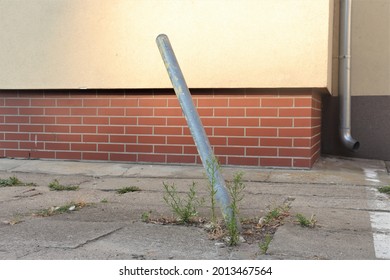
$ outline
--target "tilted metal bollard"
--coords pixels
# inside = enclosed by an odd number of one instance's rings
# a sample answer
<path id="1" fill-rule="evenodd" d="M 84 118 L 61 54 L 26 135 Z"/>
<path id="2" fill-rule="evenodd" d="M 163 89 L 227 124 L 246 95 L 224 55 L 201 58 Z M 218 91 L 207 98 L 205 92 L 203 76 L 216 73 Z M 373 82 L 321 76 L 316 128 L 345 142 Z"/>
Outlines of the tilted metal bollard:
<path id="1" fill-rule="evenodd" d="M 233 215 L 232 210 L 230 207 L 231 201 L 223 178 L 219 170 L 209 141 L 194 104 L 189 90 L 168 38 L 165 34 L 160 34 L 156 39 L 157 44 L 175 92 L 192 135 L 210 183 L 214 181 L 216 194 L 215 197 L 221 208 L 225 221 L 228 222 L 232 221 Z M 239 220 L 235 220 L 239 229 L 240 227 Z"/>

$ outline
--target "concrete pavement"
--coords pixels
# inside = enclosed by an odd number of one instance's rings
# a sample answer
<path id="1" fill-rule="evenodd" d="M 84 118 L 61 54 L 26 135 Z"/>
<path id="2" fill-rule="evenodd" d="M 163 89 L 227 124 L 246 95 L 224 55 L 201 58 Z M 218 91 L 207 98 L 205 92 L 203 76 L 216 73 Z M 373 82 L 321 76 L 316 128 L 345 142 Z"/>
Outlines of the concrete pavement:
<path id="1" fill-rule="evenodd" d="M 151 211 L 153 216 L 170 217 L 172 213 L 163 200 L 163 182 L 174 183 L 180 191 L 186 191 L 194 180 L 200 196 L 207 196 L 207 185 L 202 166 L 147 165 L 119 163 L 0 159 L 0 179 L 16 176 L 24 182 L 33 182 L 37 186 L 0 187 L 0 259 L 379 259 L 390 259 L 390 201 L 388 196 L 378 192 L 377 187 L 390 185 L 385 161 L 364 160 L 323 157 L 311 170 L 272 169 L 227 167 L 222 168 L 225 179 L 231 179 L 236 171 L 243 171 L 246 188 L 240 214 L 241 218 L 258 218 L 264 216 L 273 207 L 282 205 L 286 200 L 290 202 L 290 216 L 277 230 L 265 256 L 261 253 L 257 243 L 243 243 L 236 247 L 231 248 L 210 239 L 203 229 L 192 226 L 161 225 L 142 222 L 141 216 Z M 72 201 L 89 203 L 88 207 L 69 213 L 47 217 L 38 217 L 32 214 L 40 210 L 63 205 Z M 299 227 L 294 221 L 294 217 L 298 212 L 308 217 L 314 214 L 318 225 L 312 229 Z M 49 190 L 48 184 L 55 179 L 62 183 L 80 185 L 79 190 L 59 192 Z M 138 186 L 142 191 L 120 195 L 114 191 L 125 186 Z M 209 217 L 209 208 L 199 210 L 202 217 Z"/>

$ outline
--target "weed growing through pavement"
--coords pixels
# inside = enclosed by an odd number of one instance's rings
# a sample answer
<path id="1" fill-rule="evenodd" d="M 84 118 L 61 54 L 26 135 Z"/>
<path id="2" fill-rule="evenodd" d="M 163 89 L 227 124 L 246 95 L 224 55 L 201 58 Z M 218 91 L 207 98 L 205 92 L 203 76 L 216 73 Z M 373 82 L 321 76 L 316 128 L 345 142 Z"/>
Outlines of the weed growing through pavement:
<path id="1" fill-rule="evenodd" d="M 216 194 L 215 184 L 217 183 L 215 174 L 219 167 L 217 162 L 210 161 L 207 165 L 208 171 L 210 175 L 208 188 L 210 197 L 211 207 L 211 214 L 210 221 L 196 216 L 198 215 L 197 208 L 203 204 L 204 199 L 198 199 L 195 189 L 195 182 L 193 182 L 189 191 L 185 193 L 179 194 L 174 184 L 168 184 L 163 181 L 165 192 L 163 197 L 166 204 L 170 207 L 176 218 L 151 218 L 151 211 L 142 213 L 141 218 L 143 222 L 153 223 L 162 225 L 167 224 L 192 224 L 203 228 L 208 234 L 210 239 L 224 241 L 230 246 L 239 245 L 241 236 L 250 244 L 255 243 L 259 246 L 261 252 L 266 253 L 273 236 L 279 226 L 283 224 L 286 217 L 290 216 L 290 203 L 286 203 L 269 210 L 266 215 L 259 220 L 258 218 L 243 219 L 240 225 L 240 214 L 239 203 L 243 200 L 244 196 L 245 185 L 243 179 L 243 172 L 236 172 L 232 181 L 227 183 L 227 188 L 231 201 L 229 207 L 233 217 L 229 220 L 219 219 L 218 220 L 215 207 L 217 203 L 215 198 Z"/>
<path id="2" fill-rule="evenodd" d="M 50 183 L 49 183 L 48 187 L 53 191 L 74 191 L 79 189 L 79 186 L 73 185 L 64 185 L 60 184 L 58 180 L 56 179 L 55 179 Z"/>
<path id="3" fill-rule="evenodd" d="M 268 233 L 264 236 L 264 240 L 263 241 L 259 243 L 259 248 L 262 254 L 266 254 L 268 250 L 270 242 L 272 241 L 272 235 Z"/>
<path id="4" fill-rule="evenodd" d="M 216 195 L 217 191 L 216 186 L 217 180 L 216 175 L 219 170 L 220 172 L 220 165 L 216 157 L 212 159 L 207 161 L 206 164 L 207 174 L 209 174 L 209 181 L 208 185 L 211 207 L 211 225 L 210 229 L 211 235 L 219 237 L 224 234 L 225 230 L 223 229 L 226 228 L 228 236 L 226 238 L 227 242 L 230 246 L 234 246 L 238 244 L 240 235 L 239 220 L 239 210 L 238 203 L 244 198 L 242 193 L 245 188 L 245 184 L 243 182 L 243 172 L 237 172 L 234 176 L 233 181 L 228 184 L 227 187 L 229 194 L 231 198 L 231 203 L 228 207 L 230 208 L 232 215 L 229 219 L 225 221 L 225 227 L 221 226 L 221 223 L 217 222 L 216 207 Z"/>
<path id="5" fill-rule="evenodd" d="M 128 186 L 130 187 L 125 187 L 121 188 L 116 191 L 119 194 L 126 194 L 124 193 L 134 192 L 141 191 L 141 189 L 139 187 L 135 186 Z"/>
<path id="6" fill-rule="evenodd" d="M 390 186 L 384 186 L 379 188 L 378 187 L 378 191 L 381 193 L 389 194 L 390 196 Z"/>
<path id="7" fill-rule="evenodd" d="M 256 230 L 260 230 L 261 232 L 265 232 L 265 236 L 263 233 L 262 241 L 259 244 L 259 248 L 262 254 L 266 254 L 268 250 L 269 245 L 272 240 L 274 234 L 279 226 L 280 226 L 284 223 L 284 219 L 290 215 L 289 211 L 291 207 L 289 203 L 284 203 L 283 205 L 274 207 L 268 211 L 266 215 L 260 218 L 256 227 Z"/>
<path id="8" fill-rule="evenodd" d="M 34 216 L 43 217 L 53 216 L 54 215 L 66 213 L 79 210 L 87 206 L 87 203 L 86 203 L 82 201 L 80 202 L 74 203 L 76 202 L 71 202 L 67 204 L 60 206 L 55 206 L 45 209 L 40 210 L 36 212 L 33 214 Z"/>
<path id="9" fill-rule="evenodd" d="M 174 184 L 170 185 L 164 182 L 163 181 L 164 190 L 165 188 L 165 193 L 163 198 L 167 205 L 171 207 L 172 212 L 177 215 L 178 222 L 186 224 L 191 222 L 191 219 L 198 215 L 197 208 L 203 204 L 203 199 L 198 199 L 196 192 L 196 184 L 197 183 L 193 182 L 188 193 L 186 193 L 186 199 L 181 198 L 178 194 L 177 190 Z"/>
<path id="10" fill-rule="evenodd" d="M 231 199 L 231 203 L 229 207 L 230 207 L 232 215 L 231 219 L 227 221 L 228 240 L 228 244 L 231 246 L 236 246 L 239 242 L 240 233 L 239 222 L 239 203 L 244 197 L 243 192 L 245 188 L 245 184 L 243 182 L 243 172 L 237 172 L 234 176 L 233 181 L 227 185 L 228 191 L 230 195 Z"/>
<path id="11" fill-rule="evenodd" d="M 290 215 L 289 212 L 290 208 L 291 208 L 290 204 L 286 203 L 280 206 L 277 206 L 269 210 L 266 215 L 261 218 L 260 217 L 259 223 L 258 223 L 260 227 L 266 226 L 269 227 L 277 227 L 282 224 L 284 219 Z"/>
<path id="12" fill-rule="evenodd" d="M 214 227 L 217 225 L 216 206 L 216 198 L 215 196 L 217 192 L 216 187 L 216 175 L 220 168 L 220 166 L 217 159 L 215 157 L 211 160 L 207 160 L 206 164 L 207 172 L 208 173 L 210 177 L 208 181 L 208 187 L 210 196 L 211 210 L 211 226 Z"/>
<path id="13" fill-rule="evenodd" d="M 152 211 L 149 211 L 147 212 L 143 212 L 141 216 L 141 219 L 142 221 L 147 223 L 148 222 L 152 219 L 150 218 Z"/>
<path id="14" fill-rule="evenodd" d="M 306 218 L 303 214 L 298 213 L 297 215 L 296 213 L 296 221 L 300 226 L 305 227 L 314 228 L 316 226 L 317 220 L 315 219 L 315 215 L 313 214 L 310 219 Z"/>
<path id="15" fill-rule="evenodd" d="M 20 186 L 36 186 L 36 184 L 34 183 L 25 183 L 20 180 L 15 176 L 12 176 L 7 179 L 0 179 L 0 187 Z"/>

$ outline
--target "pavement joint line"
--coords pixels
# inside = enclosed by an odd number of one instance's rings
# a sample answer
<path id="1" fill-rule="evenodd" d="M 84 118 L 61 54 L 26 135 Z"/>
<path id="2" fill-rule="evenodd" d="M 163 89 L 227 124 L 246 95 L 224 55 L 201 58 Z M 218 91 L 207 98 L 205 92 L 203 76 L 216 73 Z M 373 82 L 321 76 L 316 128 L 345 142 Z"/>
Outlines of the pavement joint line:
<path id="1" fill-rule="evenodd" d="M 78 173 L 72 174 L 50 173 L 41 172 L 23 171 L 18 170 L 12 173 L 21 174 L 37 174 L 58 176 L 67 177 L 81 176 L 86 177 L 90 177 L 94 179 L 111 179 L 119 177 L 123 179 L 129 178 L 140 179 L 161 179 L 184 180 L 195 180 L 193 179 L 202 180 L 208 180 L 204 177 L 183 177 L 161 176 L 129 176 L 117 175 L 119 176 L 111 175 L 107 175 L 97 176 L 90 174 Z M 318 182 L 312 182 L 308 183 L 298 182 L 273 181 L 259 180 L 243 180 L 243 182 L 248 183 L 253 183 L 274 184 L 295 185 L 299 184 L 300 185 L 305 185 L 309 186 L 321 185 L 347 187 L 369 187 L 376 188 L 380 186 L 375 186 L 363 184 L 342 184 L 338 183 Z M 91 182 L 93 180 L 87 180 L 84 182 L 82 182 L 79 184 Z"/>
<path id="2" fill-rule="evenodd" d="M 380 234 L 390 236 L 390 232 L 377 230 L 373 232 L 376 234 Z"/>
<path id="3" fill-rule="evenodd" d="M 17 257 L 16 259 L 21 259 L 26 257 L 32 254 L 38 253 L 39 252 L 43 250 L 40 249 L 38 250 L 33 250 L 32 252 L 28 252 L 24 254 L 21 254 L 23 255 Z M 44 248 L 46 247 L 41 247 Z"/>
<path id="4" fill-rule="evenodd" d="M 101 235 L 95 238 L 88 240 L 83 243 L 78 245 L 74 248 L 72 249 L 77 249 L 82 247 L 90 243 L 92 243 L 104 238 L 121 230 L 126 226 L 122 226 L 109 232 Z"/>
<path id="5" fill-rule="evenodd" d="M 369 212 L 375 212 L 390 213 L 390 210 L 383 209 L 379 209 L 363 208 L 347 208 L 333 207 L 333 209 L 346 210 L 360 211 Z M 323 207 L 319 207 L 317 208 L 321 208 Z"/>
<path id="6" fill-rule="evenodd" d="M 299 197 L 310 197 L 327 198 L 332 198 L 343 199 L 347 199 L 351 197 L 346 196 L 340 196 L 322 195 L 313 195 L 307 194 L 309 195 L 301 194 L 294 194 L 292 195 L 288 195 L 286 196 L 294 198 Z M 257 193 L 259 192 L 254 192 L 248 191 L 250 192 L 246 192 L 246 194 L 253 195 L 280 195 L 279 193 L 263 192 Z"/>

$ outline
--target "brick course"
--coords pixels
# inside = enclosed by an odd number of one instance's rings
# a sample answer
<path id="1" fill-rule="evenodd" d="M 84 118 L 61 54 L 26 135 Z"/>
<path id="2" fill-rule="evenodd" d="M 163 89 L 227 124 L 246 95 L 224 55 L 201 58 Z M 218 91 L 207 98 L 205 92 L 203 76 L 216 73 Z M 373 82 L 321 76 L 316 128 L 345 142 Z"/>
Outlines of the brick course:
<path id="1" fill-rule="evenodd" d="M 173 90 L 31 90 L 27 91 L 9 90 L 0 90 L 0 157 L 45 158 L 87 160 L 106 160 L 136 162 L 181 163 L 200 163 L 195 146 L 178 102 Z M 200 89 L 190 91 L 214 150 L 222 164 L 310 168 L 320 156 L 321 96 L 315 90 L 305 89 L 236 89 Z"/>

